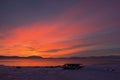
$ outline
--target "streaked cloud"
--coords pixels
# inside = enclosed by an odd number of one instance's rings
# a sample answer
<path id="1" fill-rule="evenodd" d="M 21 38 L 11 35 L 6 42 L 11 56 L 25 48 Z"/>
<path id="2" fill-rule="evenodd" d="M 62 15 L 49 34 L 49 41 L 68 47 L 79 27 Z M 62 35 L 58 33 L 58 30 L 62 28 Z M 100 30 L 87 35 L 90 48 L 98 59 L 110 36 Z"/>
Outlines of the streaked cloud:
<path id="1" fill-rule="evenodd" d="M 120 47 L 114 48 L 115 47 L 111 48 L 107 48 L 95 49 L 88 50 L 75 52 L 68 55 L 69 54 L 63 56 L 69 57 L 72 56 L 70 57 L 77 56 L 82 56 L 80 57 L 89 56 L 98 56 L 105 55 L 103 56 L 114 55 L 119 55 L 120 51 Z M 74 56 L 74 54 L 75 54 L 75 55 Z"/>
<path id="2" fill-rule="evenodd" d="M 81 0 L 70 0 L 68 3 L 68 0 L 50 0 L 52 1 L 46 0 L 24 0 L 19 0 L 13 1 L 5 0 L 1 0 L 0 3 L 0 9 L 2 13 L 3 14 L 0 14 L 1 19 L 0 20 L 0 44 L 5 45 L 1 47 L 0 48 L 0 55 L 17 55 L 21 56 L 38 55 L 45 57 L 57 57 L 66 55 L 68 56 L 72 56 L 70 55 L 77 56 L 79 53 L 79 56 L 96 55 L 104 55 L 103 53 L 107 53 L 105 55 L 113 54 L 119 54 L 118 48 L 119 48 L 120 42 L 120 36 L 119 38 L 120 30 L 120 22 L 119 24 L 120 19 L 119 15 L 120 13 L 119 6 L 120 8 L 119 1 L 120 0 L 95 0 L 91 1 Z M 98 48 L 98 50 L 94 50 L 94 49 Z M 112 52 L 110 52 L 111 50 L 112 48 Z M 102 47 L 103 49 L 100 48 Z"/>

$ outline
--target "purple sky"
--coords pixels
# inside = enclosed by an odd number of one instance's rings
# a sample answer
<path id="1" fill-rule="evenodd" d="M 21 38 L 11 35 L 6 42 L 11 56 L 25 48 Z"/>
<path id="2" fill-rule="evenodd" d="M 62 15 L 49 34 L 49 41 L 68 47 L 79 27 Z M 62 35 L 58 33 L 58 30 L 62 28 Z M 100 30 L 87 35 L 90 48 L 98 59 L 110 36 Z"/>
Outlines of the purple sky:
<path id="1" fill-rule="evenodd" d="M 85 56 L 95 56 L 116 55 L 120 55 L 120 4 L 120 0 L 0 0 L 0 55 L 15 55 L 20 56 L 39 55 L 45 57 L 54 57 Z"/>

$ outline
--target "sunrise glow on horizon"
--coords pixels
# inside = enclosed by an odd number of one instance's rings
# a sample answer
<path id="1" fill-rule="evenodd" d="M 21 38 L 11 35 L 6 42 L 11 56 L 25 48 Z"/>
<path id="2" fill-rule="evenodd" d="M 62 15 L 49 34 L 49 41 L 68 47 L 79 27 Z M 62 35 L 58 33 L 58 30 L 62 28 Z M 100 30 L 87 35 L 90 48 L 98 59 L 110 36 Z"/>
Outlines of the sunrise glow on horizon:
<path id="1" fill-rule="evenodd" d="M 88 0 L 68 0 L 55 0 L 1 0 L 0 3 L 0 9 L 2 13 L 0 16 L 0 55 L 11 56 L 29 56 L 33 55 L 45 57 L 59 57 L 80 56 L 93 56 L 120 55 L 120 36 L 119 38 L 120 30 L 120 15 L 119 17 L 120 12 L 119 5 L 120 1 L 118 0 L 92 0 L 94 1 Z"/>

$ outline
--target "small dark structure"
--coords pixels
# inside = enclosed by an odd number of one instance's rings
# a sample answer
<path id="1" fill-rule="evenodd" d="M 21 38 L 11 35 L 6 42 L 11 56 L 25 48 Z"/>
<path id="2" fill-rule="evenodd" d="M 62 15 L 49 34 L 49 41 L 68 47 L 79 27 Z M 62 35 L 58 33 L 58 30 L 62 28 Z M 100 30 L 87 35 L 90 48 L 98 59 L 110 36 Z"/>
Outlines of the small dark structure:
<path id="1" fill-rule="evenodd" d="M 64 64 L 62 68 L 65 70 L 77 70 L 81 68 L 82 68 L 84 67 L 80 64 Z"/>
<path id="2" fill-rule="evenodd" d="M 16 67 L 17 69 L 21 69 L 23 67 L 17 66 Z"/>

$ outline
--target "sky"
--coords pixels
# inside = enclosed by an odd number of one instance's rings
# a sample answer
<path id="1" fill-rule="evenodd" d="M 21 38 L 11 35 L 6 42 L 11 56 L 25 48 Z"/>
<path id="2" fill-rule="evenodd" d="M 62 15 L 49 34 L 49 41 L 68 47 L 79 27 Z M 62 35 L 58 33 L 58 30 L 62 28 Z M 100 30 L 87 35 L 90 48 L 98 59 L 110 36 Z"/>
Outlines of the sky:
<path id="1" fill-rule="evenodd" d="M 45 57 L 70 57 L 74 56 L 78 57 L 89 56 L 101 56 L 116 55 L 120 55 L 120 0 L 0 0 L 0 55 L 11 56 L 29 56 L 33 55 Z"/>

